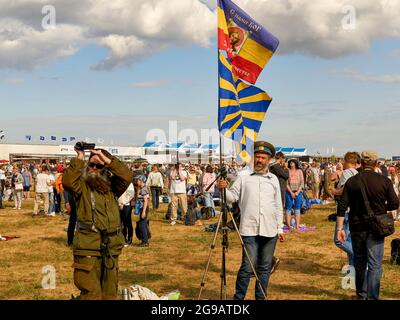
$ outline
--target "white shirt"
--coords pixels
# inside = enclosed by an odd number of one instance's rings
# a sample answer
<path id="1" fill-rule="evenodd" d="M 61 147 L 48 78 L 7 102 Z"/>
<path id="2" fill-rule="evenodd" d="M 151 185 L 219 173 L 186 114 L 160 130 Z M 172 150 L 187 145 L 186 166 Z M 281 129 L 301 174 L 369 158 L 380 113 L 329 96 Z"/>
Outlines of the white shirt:
<path id="1" fill-rule="evenodd" d="M 47 183 L 50 182 L 50 179 L 48 174 L 43 173 L 39 173 L 37 176 L 36 181 L 37 179 L 36 188 L 36 192 L 43 193 L 48 193 L 49 191 L 49 187 Z"/>
<path id="2" fill-rule="evenodd" d="M 226 189 L 227 201 L 231 203 L 239 200 L 239 207 L 241 211 L 240 228 L 240 234 L 243 236 L 255 236 L 274 237 L 278 234 L 283 234 L 283 210 L 281 196 L 280 185 L 277 177 L 273 173 L 268 173 L 264 175 L 255 174 L 244 176 L 239 176 L 230 189 Z"/>
<path id="3" fill-rule="evenodd" d="M 183 170 L 180 170 L 180 172 L 186 179 L 182 181 L 180 178 L 179 174 L 177 171 L 175 180 L 171 180 L 170 193 L 185 193 L 186 195 L 186 186 L 187 172 Z"/>
<path id="4" fill-rule="evenodd" d="M 121 207 L 125 205 L 129 205 L 132 199 L 134 198 L 135 194 L 135 189 L 133 183 L 131 183 L 128 187 L 126 191 L 122 194 L 118 200 L 118 202 Z"/>
<path id="5" fill-rule="evenodd" d="M 0 180 L 5 180 L 6 179 L 5 174 L 5 172 L 4 171 L 0 169 Z"/>
<path id="6" fill-rule="evenodd" d="M 163 188 L 164 187 L 162 174 L 159 172 L 151 172 L 148 177 L 146 184 L 147 187 L 159 187 Z"/>

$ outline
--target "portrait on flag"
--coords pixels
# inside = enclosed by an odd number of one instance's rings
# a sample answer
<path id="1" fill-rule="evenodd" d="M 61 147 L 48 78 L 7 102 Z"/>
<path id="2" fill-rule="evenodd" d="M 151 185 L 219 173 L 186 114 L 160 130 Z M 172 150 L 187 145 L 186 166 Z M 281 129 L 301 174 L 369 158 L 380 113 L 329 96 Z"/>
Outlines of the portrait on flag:
<path id="1" fill-rule="evenodd" d="M 225 51 L 231 61 L 234 74 L 240 78 L 252 84 L 256 83 L 258 77 L 276 50 L 279 44 L 279 40 L 261 25 L 253 19 L 245 12 L 230 0 L 218 0 L 217 14 L 218 18 L 218 49 Z"/>

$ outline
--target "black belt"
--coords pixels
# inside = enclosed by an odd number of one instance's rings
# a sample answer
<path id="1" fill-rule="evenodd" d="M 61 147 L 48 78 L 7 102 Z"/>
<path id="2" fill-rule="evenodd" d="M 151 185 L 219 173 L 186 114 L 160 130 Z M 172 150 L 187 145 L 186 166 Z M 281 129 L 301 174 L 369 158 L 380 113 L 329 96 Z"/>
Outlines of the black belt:
<path id="1" fill-rule="evenodd" d="M 99 233 L 100 231 L 99 229 L 92 225 L 84 223 L 78 221 L 77 224 L 77 228 L 78 230 L 82 230 Z M 113 236 L 117 235 L 121 233 L 121 229 L 119 226 L 116 230 L 112 231 L 106 231 L 106 234 L 109 236 Z"/>

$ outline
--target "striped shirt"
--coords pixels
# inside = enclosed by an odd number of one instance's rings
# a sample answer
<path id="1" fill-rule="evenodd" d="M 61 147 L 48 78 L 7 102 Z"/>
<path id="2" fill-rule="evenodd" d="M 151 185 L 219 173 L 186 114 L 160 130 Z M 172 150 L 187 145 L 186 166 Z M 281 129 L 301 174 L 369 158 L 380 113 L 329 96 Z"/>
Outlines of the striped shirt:
<path id="1" fill-rule="evenodd" d="M 289 170 L 289 174 L 288 185 L 289 185 L 291 190 L 293 191 L 297 191 L 301 188 L 304 188 L 304 178 L 303 173 L 301 169 L 297 169 L 295 170 Z"/>

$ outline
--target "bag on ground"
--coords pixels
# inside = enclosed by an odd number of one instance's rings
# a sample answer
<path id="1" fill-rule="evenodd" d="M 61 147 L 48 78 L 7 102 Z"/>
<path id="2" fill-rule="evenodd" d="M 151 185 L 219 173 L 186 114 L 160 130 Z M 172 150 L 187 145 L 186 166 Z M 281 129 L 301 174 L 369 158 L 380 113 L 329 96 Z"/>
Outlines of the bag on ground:
<path id="1" fill-rule="evenodd" d="M 400 265 L 400 238 L 395 238 L 397 239 L 393 239 L 391 243 L 391 263 L 396 265 Z"/>

